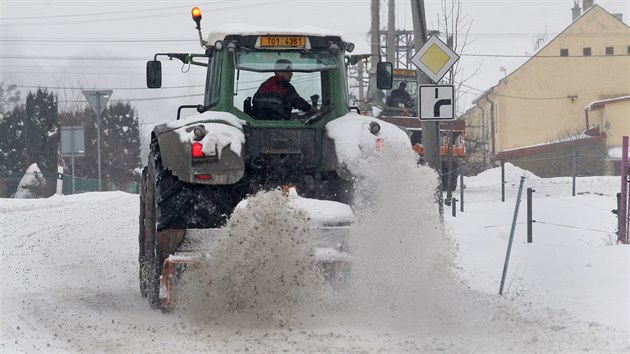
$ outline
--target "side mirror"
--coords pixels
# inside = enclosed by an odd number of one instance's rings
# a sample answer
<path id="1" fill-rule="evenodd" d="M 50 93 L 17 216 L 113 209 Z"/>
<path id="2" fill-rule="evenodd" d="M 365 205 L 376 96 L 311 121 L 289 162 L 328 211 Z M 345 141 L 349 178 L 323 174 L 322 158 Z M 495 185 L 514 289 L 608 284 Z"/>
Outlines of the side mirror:
<path id="1" fill-rule="evenodd" d="M 392 88 L 393 84 L 393 76 L 392 78 L 393 64 L 390 62 L 378 62 L 377 65 L 377 88 L 380 90 L 388 90 Z"/>
<path id="2" fill-rule="evenodd" d="M 162 85 L 162 73 L 161 62 L 157 60 L 147 61 L 146 70 L 146 82 L 148 88 L 160 88 Z"/>

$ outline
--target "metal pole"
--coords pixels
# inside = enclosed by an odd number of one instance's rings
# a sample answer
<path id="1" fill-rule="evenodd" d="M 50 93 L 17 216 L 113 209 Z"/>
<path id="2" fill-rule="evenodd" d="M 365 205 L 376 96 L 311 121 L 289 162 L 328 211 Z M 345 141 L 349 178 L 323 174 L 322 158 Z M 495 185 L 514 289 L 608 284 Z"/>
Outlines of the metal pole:
<path id="1" fill-rule="evenodd" d="M 452 216 L 455 217 L 456 217 L 456 213 L 457 207 L 456 208 L 457 199 L 453 197 L 451 200 L 452 212 Z"/>
<path id="2" fill-rule="evenodd" d="M 501 201 L 504 202 L 505 202 L 505 160 L 501 160 Z"/>
<path id="3" fill-rule="evenodd" d="M 629 136 L 623 136 L 622 141 L 622 149 L 621 172 L 621 201 L 619 209 L 619 214 L 620 220 L 618 241 L 625 244 L 628 240 L 627 236 L 627 212 L 628 192 L 627 188 L 628 180 L 628 160 Z"/>
<path id="4" fill-rule="evenodd" d="M 464 184 L 463 169 L 463 165 L 460 165 L 460 172 L 459 170 L 460 176 L 459 175 L 460 181 L 460 211 L 463 212 L 464 212 Z"/>
<path id="5" fill-rule="evenodd" d="M 501 296 L 503 293 L 504 284 L 508 267 L 511 250 L 516 223 L 518 215 L 519 206 L 525 177 L 521 176 L 516 202 L 512 224 L 508 244 L 503 270 L 499 292 Z"/>
<path id="6" fill-rule="evenodd" d="M 101 168 L 101 155 L 100 132 L 100 127 L 101 103 L 100 96 L 102 95 L 97 95 L 97 105 L 96 109 L 97 117 L 97 150 L 98 172 L 98 191 L 102 191 Z"/>
<path id="7" fill-rule="evenodd" d="M 577 158 L 578 154 L 577 151 L 575 151 L 572 158 L 572 196 L 575 196 L 576 194 L 576 185 L 577 167 Z"/>
<path id="8" fill-rule="evenodd" d="M 616 193 L 616 209 L 612 210 L 613 213 L 616 214 L 617 218 L 617 228 L 618 242 L 620 242 L 621 238 L 621 221 L 623 217 L 623 216 L 620 211 L 621 211 L 621 193 L 619 192 L 620 193 Z"/>
<path id="9" fill-rule="evenodd" d="M 365 101 L 364 84 L 363 77 L 364 69 L 364 65 L 363 61 L 359 61 L 357 65 L 358 76 L 359 94 L 359 100 L 361 101 Z"/>
<path id="10" fill-rule="evenodd" d="M 72 193 L 74 196 L 75 192 L 75 139 L 74 128 L 70 128 L 71 138 L 71 154 L 72 174 Z"/>
<path id="11" fill-rule="evenodd" d="M 532 205 L 533 201 L 532 194 L 535 191 L 531 188 L 527 188 L 527 243 L 532 243 L 533 225 L 532 209 Z"/>
<path id="12" fill-rule="evenodd" d="M 371 73 L 375 73 L 376 69 L 376 63 L 380 62 L 380 49 L 379 22 L 380 16 L 379 18 L 380 11 L 379 0 L 372 0 L 371 5 L 371 63 Z"/>
<path id="13" fill-rule="evenodd" d="M 424 155 L 426 163 L 435 170 L 440 177 L 442 174 L 440 148 L 440 126 L 439 122 L 431 121 L 424 121 L 422 124 L 422 141 L 424 148 Z M 411 4 L 414 38 L 414 48 L 416 52 L 427 42 L 427 30 L 425 8 L 423 0 L 411 0 Z M 438 196 L 437 200 L 440 216 L 443 217 L 443 190 L 440 178 L 437 192 Z M 418 78 L 418 84 L 433 84 L 432 80 L 427 75 L 420 75 Z"/>
<path id="14" fill-rule="evenodd" d="M 74 148 L 74 142 L 73 144 L 73 150 L 71 154 L 72 170 L 72 193 L 74 196 L 75 192 L 75 167 Z"/>
<path id="15" fill-rule="evenodd" d="M 387 34 L 386 61 L 394 63 L 394 67 L 397 67 L 396 62 L 395 54 L 396 50 L 395 33 L 395 0 L 389 0 L 388 5 L 388 29 Z"/>

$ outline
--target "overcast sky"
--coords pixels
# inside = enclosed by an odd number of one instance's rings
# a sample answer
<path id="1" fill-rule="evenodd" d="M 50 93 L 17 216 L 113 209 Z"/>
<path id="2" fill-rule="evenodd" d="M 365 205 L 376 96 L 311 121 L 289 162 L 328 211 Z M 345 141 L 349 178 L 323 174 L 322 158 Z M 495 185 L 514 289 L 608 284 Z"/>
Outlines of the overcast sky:
<path id="1" fill-rule="evenodd" d="M 258 26 L 289 27 L 314 26 L 339 32 L 344 39 L 354 42 L 357 47 L 354 53 L 369 53 L 370 0 L 320 0 L 316 1 L 286 0 L 253 1 L 245 0 L 217 1 L 150 1 L 130 0 L 120 1 L 50 0 L 46 1 L 2 0 L 0 4 L 0 81 L 20 84 L 24 97 L 27 91 L 40 86 L 60 89 L 62 104 L 83 104 L 84 99 L 77 87 L 115 90 L 112 99 L 130 100 L 139 110 L 141 121 L 145 123 L 171 121 L 178 105 L 201 103 L 201 96 L 154 100 L 158 97 L 175 97 L 202 93 L 203 70 L 193 67 L 188 74 L 180 73 L 181 66 L 175 62 L 164 64 L 164 87 L 160 90 L 146 90 L 144 74 L 145 63 L 157 52 L 202 52 L 190 13 L 192 6 L 199 6 L 203 12 L 202 29 L 205 36 L 217 27 L 236 22 Z M 469 76 L 479 67 L 477 74 L 466 82 L 471 92 L 459 105 L 465 109 L 476 96 L 492 86 L 505 75 L 519 67 L 534 50 L 536 38 L 543 35 L 549 41 L 570 24 L 573 0 L 542 0 L 536 1 L 462 0 L 462 13 L 470 25 L 469 43 L 459 62 Z M 396 0 L 397 28 L 412 30 L 410 0 Z M 624 22 L 628 23 L 630 4 L 628 0 L 594 1 L 610 13 L 622 13 Z M 439 0 L 425 0 L 429 30 L 438 28 L 438 17 L 441 13 Z M 381 0 L 381 29 L 387 26 L 387 0 Z M 174 113 L 164 115 L 164 110 Z M 95 58 L 109 58 L 102 61 Z M 180 86 L 194 86 L 187 89 Z M 488 55 L 508 55 L 499 57 Z"/>

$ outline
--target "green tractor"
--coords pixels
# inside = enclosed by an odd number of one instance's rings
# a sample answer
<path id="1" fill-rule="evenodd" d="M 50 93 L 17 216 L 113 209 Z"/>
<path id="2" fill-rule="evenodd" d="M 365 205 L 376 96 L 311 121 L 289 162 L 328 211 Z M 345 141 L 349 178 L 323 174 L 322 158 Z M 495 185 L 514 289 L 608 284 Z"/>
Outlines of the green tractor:
<path id="1" fill-rule="evenodd" d="M 395 126 L 377 119 L 359 115 L 358 108 L 348 107 L 347 63 L 354 45 L 344 41 L 340 36 L 308 33 L 255 31 L 229 34 L 213 34 L 204 42 L 200 28 L 201 12 L 196 7 L 193 12 L 204 54 L 158 53 L 147 65 L 147 87 L 161 88 L 162 80 L 160 57 L 179 60 L 185 64 L 207 67 L 206 81 L 203 104 L 181 106 L 172 122 L 155 126 L 151 133 L 148 165 L 143 169 L 140 198 L 139 260 L 141 293 L 153 307 L 165 309 L 173 307 L 174 267 L 194 261 L 194 246 L 190 246 L 192 239 L 217 237 L 236 206 L 243 199 L 259 191 L 294 185 L 302 197 L 347 204 L 352 200 L 352 174 L 349 160 L 357 157 L 348 152 L 366 150 L 355 143 L 354 149 L 348 148 L 357 134 L 367 134 L 376 146 L 387 140 L 399 140 L 410 147 L 408 136 Z M 311 106 L 317 107 L 317 113 L 294 112 L 286 119 L 260 118 L 252 99 L 261 83 L 275 73 L 279 59 L 289 60 L 294 75 L 291 81 L 297 91 L 311 96 Z M 341 262 L 348 257 L 342 247 L 343 232 L 330 239 L 330 245 L 320 245 L 335 250 L 322 263 Z M 382 88 L 391 87 L 391 76 L 383 75 Z M 379 71 L 391 71 L 391 63 L 379 63 Z M 193 111 L 191 116 L 182 119 L 182 110 Z M 337 227 L 341 225 L 318 225 Z"/>

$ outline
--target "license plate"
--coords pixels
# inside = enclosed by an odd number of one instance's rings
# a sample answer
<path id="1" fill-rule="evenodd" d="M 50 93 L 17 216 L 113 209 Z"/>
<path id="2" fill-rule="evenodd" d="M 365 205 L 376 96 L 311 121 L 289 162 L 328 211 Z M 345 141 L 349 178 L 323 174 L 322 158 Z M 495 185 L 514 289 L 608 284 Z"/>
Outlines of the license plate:
<path id="1" fill-rule="evenodd" d="M 264 47 L 305 47 L 305 37 L 301 36 L 261 36 L 261 46 Z"/>

